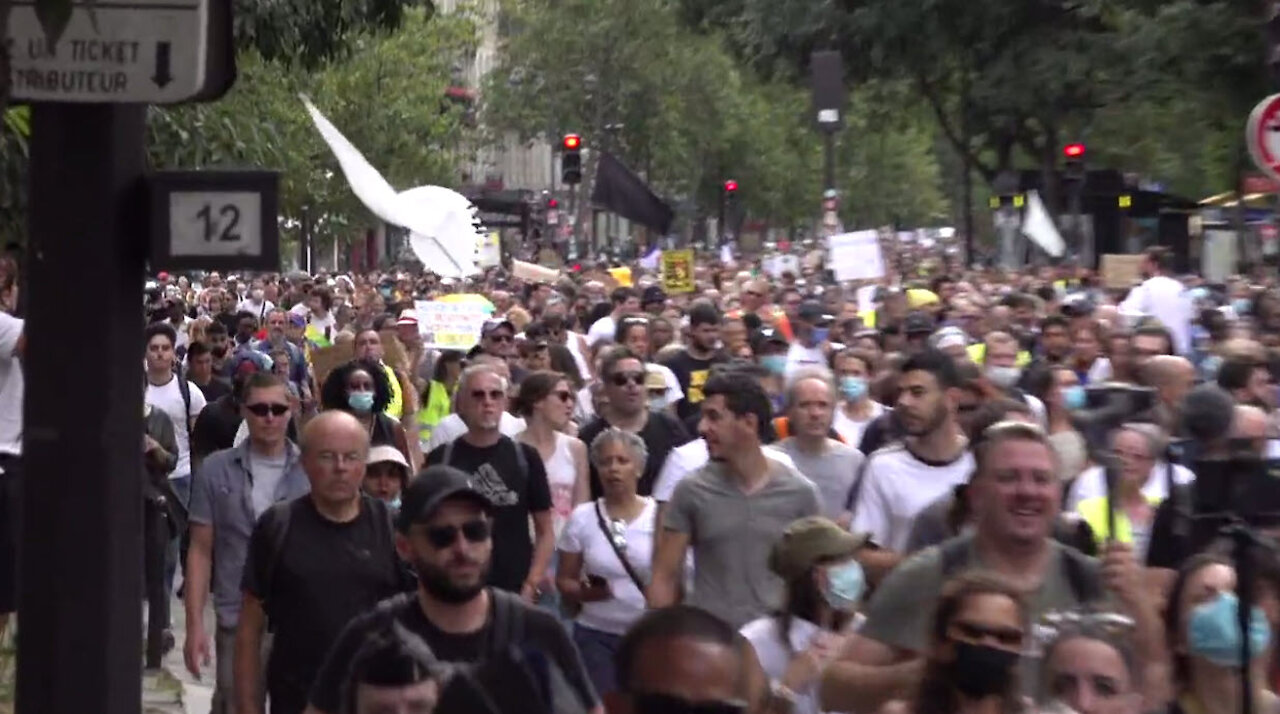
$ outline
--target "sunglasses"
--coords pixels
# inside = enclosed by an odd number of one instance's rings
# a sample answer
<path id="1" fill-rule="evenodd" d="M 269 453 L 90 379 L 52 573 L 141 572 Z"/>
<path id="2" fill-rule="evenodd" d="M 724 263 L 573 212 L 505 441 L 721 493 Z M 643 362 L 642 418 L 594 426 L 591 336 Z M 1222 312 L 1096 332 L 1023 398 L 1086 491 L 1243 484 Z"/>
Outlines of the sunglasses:
<path id="1" fill-rule="evenodd" d="M 252 414 L 258 417 L 265 417 L 269 414 L 276 416 L 281 416 L 289 412 L 290 408 L 288 405 L 278 404 L 258 403 L 256 404 L 246 405 L 246 409 Z"/>
<path id="2" fill-rule="evenodd" d="M 643 384 L 645 379 L 645 374 L 638 372 L 633 372 L 629 373 L 618 373 L 611 376 L 610 380 L 613 385 L 620 387 L 625 386 L 629 383 L 639 386 Z"/>
<path id="3" fill-rule="evenodd" d="M 490 335 L 489 338 L 492 342 L 505 343 L 512 342 L 514 339 L 514 337 L 510 335 L 501 334 L 497 335 Z"/>
<path id="4" fill-rule="evenodd" d="M 469 395 L 476 401 L 484 401 L 487 399 L 491 401 L 499 401 L 506 397 L 506 393 L 501 390 L 472 390 Z"/>
<path id="5" fill-rule="evenodd" d="M 472 520 L 464 523 L 460 526 L 450 525 L 429 527 L 424 531 L 428 541 L 435 549 L 442 549 L 450 547 L 455 543 L 460 532 L 465 540 L 470 543 L 480 543 L 489 539 L 491 534 L 491 528 L 488 522 L 484 520 Z"/>
<path id="6" fill-rule="evenodd" d="M 574 394 L 568 391 L 557 391 L 555 392 L 551 393 L 561 401 L 565 403 L 569 403 L 574 401 Z"/>
<path id="7" fill-rule="evenodd" d="M 1002 645 L 1012 647 L 1021 647 L 1024 637 L 1023 631 L 1015 628 L 989 627 L 984 625 L 959 621 L 953 621 L 952 626 L 957 633 L 968 640 L 980 641 L 988 637 L 993 638 Z"/>

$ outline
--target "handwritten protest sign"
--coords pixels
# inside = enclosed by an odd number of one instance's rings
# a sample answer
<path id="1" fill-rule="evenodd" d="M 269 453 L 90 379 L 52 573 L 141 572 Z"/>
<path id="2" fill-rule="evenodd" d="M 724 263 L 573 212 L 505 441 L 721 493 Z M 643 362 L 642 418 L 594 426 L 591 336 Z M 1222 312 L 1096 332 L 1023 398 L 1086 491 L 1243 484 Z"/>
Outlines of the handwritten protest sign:
<path id="1" fill-rule="evenodd" d="M 484 323 L 489 317 L 490 308 L 487 304 L 479 302 L 457 302 L 417 301 L 415 305 L 419 321 L 419 329 L 423 336 L 424 346 L 432 348 L 465 351 L 469 350 L 479 342 L 481 329 Z"/>
<path id="2" fill-rule="evenodd" d="M 881 250 L 879 233 L 874 230 L 866 230 L 831 236 L 828 240 L 829 251 L 829 265 L 838 281 L 845 281 L 882 278 L 885 274 L 885 267 Z"/>

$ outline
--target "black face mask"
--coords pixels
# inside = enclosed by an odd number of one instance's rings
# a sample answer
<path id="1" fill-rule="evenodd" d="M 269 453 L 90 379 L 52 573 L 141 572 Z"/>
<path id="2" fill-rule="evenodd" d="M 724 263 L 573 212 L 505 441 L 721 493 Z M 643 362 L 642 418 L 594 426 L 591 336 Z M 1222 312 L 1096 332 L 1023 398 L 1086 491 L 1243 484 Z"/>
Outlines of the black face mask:
<path id="1" fill-rule="evenodd" d="M 999 648 L 962 642 L 953 642 L 956 659 L 951 665 L 953 683 L 960 692 L 971 699 L 979 699 L 1003 693 L 1008 689 L 1014 672 L 1014 668 L 1020 657 L 1019 653 Z"/>

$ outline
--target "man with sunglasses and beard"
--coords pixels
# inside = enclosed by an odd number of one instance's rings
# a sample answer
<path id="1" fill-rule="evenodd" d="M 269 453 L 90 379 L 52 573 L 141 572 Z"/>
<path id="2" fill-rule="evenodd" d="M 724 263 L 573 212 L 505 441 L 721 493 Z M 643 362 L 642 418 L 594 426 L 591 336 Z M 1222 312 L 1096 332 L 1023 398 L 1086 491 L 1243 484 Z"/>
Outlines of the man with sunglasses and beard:
<path id="1" fill-rule="evenodd" d="M 455 395 L 457 414 L 468 428 L 465 434 L 432 450 L 426 457 L 427 465 L 444 464 L 471 474 L 474 487 L 488 498 L 492 505 L 495 549 L 492 567 L 486 583 L 506 591 L 520 594 L 529 602 L 536 602 L 544 589 L 550 587 L 549 566 L 555 549 L 550 488 L 542 458 L 535 448 L 504 435 L 501 429 L 501 418 L 507 407 L 508 382 L 493 364 L 471 365 L 462 372 Z M 529 522 L 532 517 L 534 538 L 530 538 Z"/>
<path id="2" fill-rule="evenodd" d="M 665 410 L 657 411 L 650 409 L 645 382 L 647 373 L 644 361 L 625 347 L 616 347 L 606 354 L 601 364 L 601 377 L 607 401 L 600 409 L 598 415 L 580 429 L 578 436 L 585 443 L 590 444 L 595 437 L 609 428 L 614 427 L 636 434 L 644 441 L 648 454 L 644 469 L 637 485 L 637 493 L 643 497 L 651 494 L 658 475 L 672 450 L 690 441 L 692 437 L 681 422 Z M 590 465 L 590 485 L 593 498 L 601 498 L 603 491 L 595 465 Z"/>
<path id="3" fill-rule="evenodd" d="M 342 709 L 341 688 L 358 649 L 372 631 L 385 628 L 389 619 L 421 638 L 441 662 L 479 664 L 506 653 L 511 646 L 543 657 L 558 668 L 585 708 L 597 714 L 602 711 L 580 659 L 563 626 L 551 614 L 526 603 L 511 594 L 486 585 L 494 549 L 495 506 L 487 495 L 472 485 L 475 479 L 456 468 L 436 464 L 422 471 L 406 489 L 397 521 L 396 547 L 401 557 L 410 563 L 419 576 L 418 592 L 402 594 L 381 602 L 374 610 L 352 620 L 334 644 L 312 687 L 307 714 L 338 714 Z"/>
<path id="4" fill-rule="evenodd" d="M 352 415 L 335 410 L 322 413 L 308 423 L 302 434 L 301 460 L 312 490 L 305 496 L 273 506 L 259 520 L 252 533 L 242 581 L 243 599 L 236 636 L 234 678 L 239 714 L 263 714 L 257 703 L 263 700 L 258 676 L 262 669 L 261 646 L 269 623 L 273 636 L 266 681 L 273 714 L 301 714 L 306 707 L 308 691 L 327 651 L 348 621 L 384 599 L 415 588 L 413 576 L 395 552 L 390 509 L 383 503 L 361 492 L 370 444 L 368 432 Z"/>

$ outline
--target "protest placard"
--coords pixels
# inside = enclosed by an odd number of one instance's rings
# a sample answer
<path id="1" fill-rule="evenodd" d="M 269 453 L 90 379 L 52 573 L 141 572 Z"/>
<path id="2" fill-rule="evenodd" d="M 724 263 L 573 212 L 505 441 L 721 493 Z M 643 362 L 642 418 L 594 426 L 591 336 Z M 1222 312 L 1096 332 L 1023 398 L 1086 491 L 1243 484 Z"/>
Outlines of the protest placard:
<path id="1" fill-rule="evenodd" d="M 876 279 L 884 277 L 885 267 L 881 250 L 879 234 L 874 230 L 864 230 L 831 236 L 828 240 L 828 266 L 834 273 L 837 280 L 842 282 L 851 280 Z"/>
<path id="2" fill-rule="evenodd" d="M 415 305 L 419 321 L 419 329 L 423 336 L 424 346 L 432 348 L 465 351 L 469 350 L 479 342 L 481 329 L 484 323 L 489 317 L 491 308 L 487 303 L 476 301 L 443 302 L 437 301 L 417 301 Z"/>
<path id="3" fill-rule="evenodd" d="M 693 292 L 695 288 L 694 273 L 694 262 L 692 250 L 672 250 L 663 252 L 661 256 L 661 271 L 663 287 L 668 294 L 676 294 Z"/>

